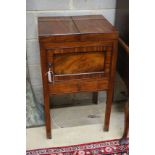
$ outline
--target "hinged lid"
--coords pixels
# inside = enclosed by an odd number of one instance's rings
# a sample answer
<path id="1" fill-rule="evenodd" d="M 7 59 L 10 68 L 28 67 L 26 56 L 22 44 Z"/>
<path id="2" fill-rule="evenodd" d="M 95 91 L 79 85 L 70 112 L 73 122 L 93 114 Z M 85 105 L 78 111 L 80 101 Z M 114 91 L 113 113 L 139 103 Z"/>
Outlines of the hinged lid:
<path id="1" fill-rule="evenodd" d="M 63 41 L 63 36 L 64 36 L 66 41 L 72 41 L 79 40 L 84 41 L 85 39 L 89 40 L 94 39 L 94 36 L 97 39 L 102 39 L 106 38 L 113 39 L 117 39 L 118 35 L 118 33 L 114 27 L 106 20 L 104 16 L 100 15 L 88 15 L 86 16 L 75 16 L 65 17 L 67 16 L 61 17 L 39 17 L 38 20 L 39 35 L 40 39 L 46 38 L 53 37 L 52 41 L 53 40 L 57 42 L 58 41 Z"/>

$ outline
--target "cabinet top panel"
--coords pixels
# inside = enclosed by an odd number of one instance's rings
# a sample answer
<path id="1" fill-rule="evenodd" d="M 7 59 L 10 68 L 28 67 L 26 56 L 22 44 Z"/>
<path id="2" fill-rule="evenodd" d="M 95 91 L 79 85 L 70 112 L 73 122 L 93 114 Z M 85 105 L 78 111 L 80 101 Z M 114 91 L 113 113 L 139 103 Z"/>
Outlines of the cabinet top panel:
<path id="1" fill-rule="evenodd" d="M 38 26 L 39 36 L 41 37 L 65 35 L 67 36 L 70 35 L 89 34 L 110 34 L 108 35 L 113 34 L 111 35 L 117 34 L 117 32 L 114 26 L 112 26 L 104 16 L 100 15 L 88 15 L 84 16 L 68 16 L 50 17 L 39 17 L 38 20 Z"/>

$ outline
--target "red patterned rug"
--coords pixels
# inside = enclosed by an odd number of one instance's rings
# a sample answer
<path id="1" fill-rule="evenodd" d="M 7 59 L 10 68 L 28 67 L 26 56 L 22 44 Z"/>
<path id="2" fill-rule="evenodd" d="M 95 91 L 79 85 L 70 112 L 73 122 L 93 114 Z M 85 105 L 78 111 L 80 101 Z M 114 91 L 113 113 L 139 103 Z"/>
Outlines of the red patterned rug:
<path id="1" fill-rule="evenodd" d="M 28 150 L 26 154 L 27 155 L 129 155 L 129 148 L 128 139 L 124 144 L 120 144 L 120 140 L 118 139 L 114 140 L 105 141 L 95 142 L 83 144 L 69 146 L 61 147 L 46 148 L 42 149 Z"/>

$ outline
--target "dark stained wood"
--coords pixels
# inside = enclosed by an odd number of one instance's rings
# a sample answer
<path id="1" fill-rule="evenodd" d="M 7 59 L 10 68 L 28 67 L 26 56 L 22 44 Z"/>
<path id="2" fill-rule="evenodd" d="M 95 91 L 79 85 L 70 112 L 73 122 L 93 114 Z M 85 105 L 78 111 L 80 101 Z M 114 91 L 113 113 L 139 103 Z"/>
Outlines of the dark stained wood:
<path id="1" fill-rule="evenodd" d="M 127 138 L 129 129 L 129 103 L 128 101 L 125 105 L 124 112 L 125 110 L 125 114 L 124 125 L 124 132 L 122 138 L 125 139 Z"/>
<path id="2" fill-rule="evenodd" d="M 94 19 L 92 20 L 97 19 L 95 20 L 100 19 L 105 19 L 103 20 L 107 19 L 102 15 L 86 15 L 82 16 L 72 16 L 72 19 L 75 20 L 91 20 Z"/>
<path id="3" fill-rule="evenodd" d="M 54 73 L 58 75 L 63 74 L 69 74 L 84 73 L 95 72 L 99 72 L 103 71 L 104 65 L 104 53 L 102 52 L 96 52 L 82 53 L 83 52 L 79 53 L 59 54 L 54 55 L 53 57 Z"/>
<path id="4" fill-rule="evenodd" d="M 121 77 L 125 83 L 127 87 L 127 90 L 129 90 L 129 0 L 124 0 L 126 1 L 121 0 L 117 0 L 116 9 L 117 7 L 116 11 L 115 20 L 115 24 L 120 33 L 119 40 L 118 55 L 117 70 L 119 73 Z M 127 134 L 129 126 L 129 109 L 128 101 L 125 107 L 125 113 L 124 134 L 122 140 L 121 138 L 121 143 L 123 144 L 127 142 L 128 142 Z"/>
<path id="5" fill-rule="evenodd" d="M 129 94 L 129 48 L 127 44 L 120 38 L 119 39 L 119 44 L 121 48 L 119 48 L 121 51 L 121 55 L 123 55 L 123 57 L 122 57 L 119 55 L 120 56 L 119 59 L 120 62 L 119 63 L 124 66 L 119 71 L 119 72 L 122 78 L 126 85 L 126 86 Z M 129 102 L 128 100 L 126 104 L 125 102 L 124 114 L 125 112 L 124 127 L 124 132 L 122 137 L 121 142 L 125 142 L 127 138 L 129 129 Z"/>
<path id="6" fill-rule="evenodd" d="M 48 56 L 53 56 L 51 55 L 56 54 L 59 53 L 57 54 L 64 53 L 62 54 L 68 53 L 66 54 L 71 53 L 78 53 L 82 52 L 80 53 L 89 52 L 102 52 L 106 50 L 106 48 L 110 46 L 106 45 L 103 46 L 104 43 L 97 45 L 99 44 L 94 44 L 93 46 L 93 42 L 90 42 L 91 46 L 88 44 L 87 46 L 86 42 L 87 43 L 86 41 L 84 46 L 83 44 L 82 46 L 82 43 L 78 45 L 78 43 L 74 45 L 77 45 L 75 46 L 74 47 L 72 43 L 72 46 L 68 45 L 66 45 L 66 48 L 64 44 L 62 48 L 55 47 L 51 48 L 53 50 L 48 50 Z"/>
<path id="7" fill-rule="evenodd" d="M 93 18 L 81 19 L 80 17 L 78 20 L 76 16 L 75 18 L 73 18 L 76 25 L 80 33 L 84 34 L 87 33 L 96 33 L 96 34 L 100 33 L 105 34 L 106 32 L 106 34 L 110 33 L 109 34 L 113 32 L 113 34 L 115 30 L 116 32 L 116 29 L 108 22 L 104 19 Z"/>
<path id="8" fill-rule="evenodd" d="M 119 39 L 119 46 L 118 50 L 119 48 L 118 58 L 117 69 L 121 77 L 125 83 L 128 90 L 129 90 L 129 48 L 127 44 L 120 38 Z"/>
<path id="9" fill-rule="evenodd" d="M 57 42 L 76 41 L 81 41 L 90 40 L 94 40 L 92 41 L 98 40 L 117 39 L 118 35 L 118 33 L 116 29 L 103 17 L 101 15 L 91 16 L 93 15 L 89 15 L 87 16 L 65 17 L 39 17 L 38 20 L 38 24 L 39 38 L 40 40 L 46 42 L 48 39 L 48 41 Z"/>
<path id="10" fill-rule="evenodd" d="M 118 37 L 118 33 L 114 33 L 104 34 L 100 33 L 102 34 L 92 33 L 85 33 L 83 34 L 78 34 L 62 35 L 54 35 L 51 37 L 52 36 L 48 36 L 42 37 L 44 36 L 39 36 L 39 40 L 42 42 L 47 43 L 47 42 L 60 43 L 65 42 L 63 43 L 68 42 L 72 42 L 81 41 L 81 43 L 87 40 L 88 41 L 101 41 L 105 40 L 106 41 L 108 39 L 117 39 Z"/>
<path id="11" fill-rule="evenodd" d="M 67 36 L 61 35 L 53 35 L 52 37 L 50 36 L 39 36 L 39 38 L 40 42 L 49 43 L 56 43 L 61 42 L 59 43 L 66 42 L 73 42 L 80 41 L 81 40 L 81 36 L 76 34 L 72 34 L 68 35 L 65 35 Z"/>
<path id="12" fill-rule="evenodd" d="M 117 55 L 117 47 L 118 33 L 116 29 L 101 15 L 92 15 L 90 16 L 62 17 L 38 17 L 38 23 L 39 37 L 40 47 L 42 72 L 42 76 L 44 91 L 45 116 L 46 120 L 46 129 L 47 137 L 51 139 L 51 125 L 49 103 L 49 95 L 56 95 L 68 93 L 85 92 L 90 92 L 107 91 L 107 102 L 106 107 L 105 122 L 104 126 L 105 130 L 109 130 L 110 117 L 112 102 L 113 93 L 113 89 L 115 74 L 115 70 Z M 47 73 L 50 68 L 52 81 L 48 81 Z"/>
<path id="13" fill-rule="evenodd" d="M 94 92 L 93 95 L 93 102 L 96 104 L 98 104 L 98 92 Z"/>
<path id="14" fill-rule="evenodd" d="M 116 40 L 115 42 L 114 40 L 113 49 L 115 52 L 113 52 L 111 63 L 110 70 L 111 74 L 110 72 L 109 88 L 109 90 L 107 92 L 107 98 L 106 107 L 105 116 L 104 127 L 104 131 L 108 131 L 109 129 L 110 119 L 112 104 L 113 98 L 114 86 L 115 74 L 116 70 L 117 54 L 117 49 L 118 41 Z"/>
<path id="15" fill-rule="evenodd" d="M 72 21 L 72 18 L 70 17 L 54 17 L 50 18 L 46 17 L 47 18 L 41 17 L 39 17 L 39 36 L 44 36 L 59 35 L 68 34 L 66 35 L 71 34 L 75 34 L 79 33 L 75 25 Z"/>
<path id="16" fill-rule="evenodd" d="M 87 79 L 80 81 L 82 80 L 69 80 L 56 82 L 53 84 L 49 84 L 49 90 L 50 94 L 56 95 L 59 94 L 69 93 L 84 92 L 91 92 L 96 91 L 107 90 L 108 88 L 108 80 L 100 80 L 95 79 L 91 78 L 93 79 Z"/>
<path id="17" fill-rule="evenodd" d="M 51 122 L 50 113 L 49 100 L 49 96 L 48 85 L 48 81 L 45 73 L 46 73 L 47 68 L 46 63 L 46 54 L 47 54 L 45 49 L 40 43 L 40 52 L 41 64 L 42 74 L 43 88 L 44 104 L 45 114 L 45 118 L 46 130 L 47 138 L 51 139 Z"/>
<path id="18" fill-rule="evenodd" d="M 61 47 L 61 44 L 59 43 L 60 44 L 59 48 L 55 46 L 58 44 L 51 44 L 55 47 L 50 47 L 52 48 L 47 51 L 48 58 L 47 59 L 48 63 L 53 63 L 53 67 L 54 66 L 52 70 L 54 74 L 55 78 L 55 80 L 60 79 L 58 80 L 62 79 L 62 76 L 66 74 L 71 74 L 71 69 L 72 71 L 72 75 L 67 76 L 68 79 L 71 79 L 71 76 L 77 79 L 78 77 L 83 78 L 90 77 L 95 77 L 95 75 L 98 77 L 102 76 L 103 77 L 107 77 L 110 71 L 110 67 L 112 51 L 112 43 L 110 42 L 104 42 L 106 41 L 99 43 L 89 42 L 81 43 L 81 47 L 78 41 L 77 44 L 71 46 L 70 44 L 65 43 L 65 45 Z M 55 72 L 55 68 L 59 68 L 57 70 L 62 73 Z M 60 58 L 56 60 L 58 61 L 55 61 L 55 56 Z M 84 75 L 81 73 L 89 73 L 91 74 Z M 74 73 L 78 74 L 79 72 L 79 75 L 73 76 Z M 58 77 L 56 75 L 63 75 Z M 66 76 L 64 76 L 64 80 L 66 79 Z M 78 62 L 75 60 L 79 60 Z M 86 59 L 85 60 L 85 61 L 82 60 Z"/>
<path id="19" fill-rule="evenodd" d="M 71 42 L 55 42 L 51 41 L 50 43 L 49 39 L 47 42 L 45 42 L 41 40 L 40 39 L 40 43 L 44 44 L 44 46 L 47 47 L 48 52 L 49 51 L 51 50 L 49 49 L 54 50 L 56 51 L 51 51 L 55 53 L 60 53 L 62 51 L 62 53 L 65 52 L 64 49 L 73 48 L 75 49 L 74 52 L 78 51 L 77 52 L 81 51 L 80 47 L 81 48 L 83 48 L 87 51 L 90 51 L 86 49 L 90 47 L 92 48 L 92 51 L 96 51 L 95 48 L 103 46 L 106 47 L 112 47 L 113 40 L 104 40 L 102 37 L 102 40 L 95 41 L 91 41 L 87 40 L 82 42 L 81 41 Z M 53 38 L 52 36 L 51 38 Z M 57 50 L 55 50 L 56 48 Z M 63 51 L 61 50 L 63 49 Z"/>
<path id="20" fill-rule="evenodd" d="M 71 80 L 75 79 L 73 80 L 80 79 L 87 79 L 85 80 L 93 78 L 94 80 L 94 78 L 98 79 L 102 79 L 106 80 L 110 79 L 108 78 L 108 74 L 103 72 L 96 73 L 95 71 L 95 73 L 93 72 L 85 74 L 73 74 L 59 75 L 53 75 L 54 77 L 54 81 L 57 82 L 58 81 L 59 82 L 60 81 Z"/>
<path id="21" fill-rule="evenodd" d="M 121 46 L 125 49 L 126 54 L 130 55 L 129 54 L 129 48 L 125 42 L 120 38 L 119 37 L 119 42 Z"/>

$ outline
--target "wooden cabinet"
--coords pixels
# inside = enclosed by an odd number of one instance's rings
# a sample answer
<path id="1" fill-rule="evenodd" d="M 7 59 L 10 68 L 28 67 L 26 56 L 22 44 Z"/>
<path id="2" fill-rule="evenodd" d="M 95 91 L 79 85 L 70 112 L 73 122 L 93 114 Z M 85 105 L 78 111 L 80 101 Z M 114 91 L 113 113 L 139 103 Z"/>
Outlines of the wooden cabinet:
<path id="1" fill-rule="evenodd" d="M 51 139 L 51 124 L 49 104 L 49 95 L 56 95 L 68 93 L 85 92 L 95 92 L 105 90 L 107 93 L 107 100 L 105 117 L 104 130 L 108 131 L 109 127 L 111 109 L 113 93 L 113 89 L 115 73 L 116 62 L 117 56 L 117 49 L 118 33 L 114 27 L 101 15 L 93 15 L 89 16 L 62 17 L 38 17 L 38 28 L 39 34 L 40 52 L 43 84 L 44 94 L 45 116 L 46 122 L 46 129 L 47 137 Z"/>

